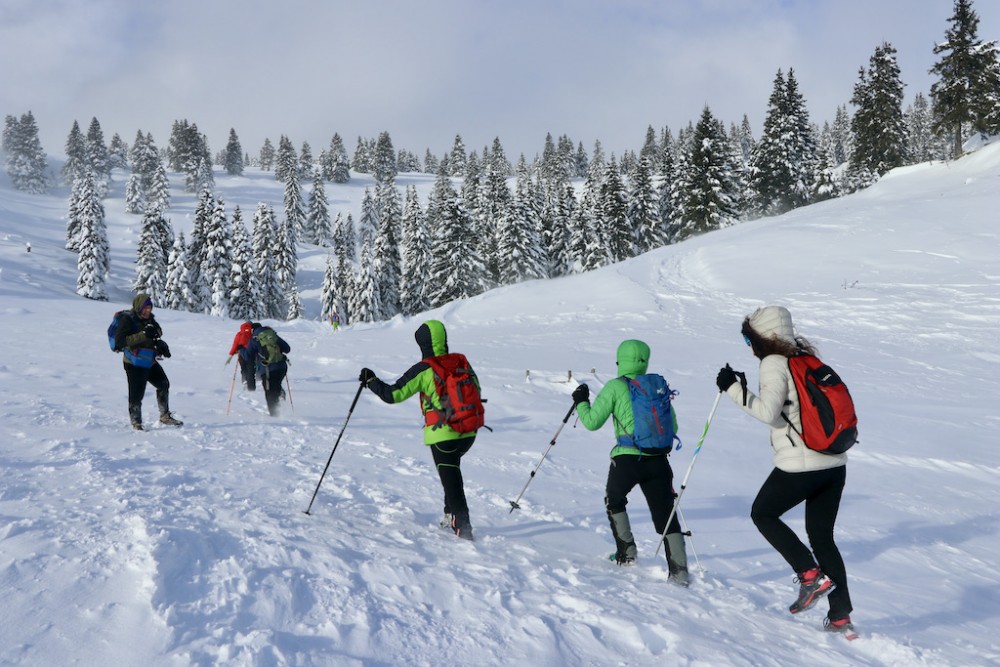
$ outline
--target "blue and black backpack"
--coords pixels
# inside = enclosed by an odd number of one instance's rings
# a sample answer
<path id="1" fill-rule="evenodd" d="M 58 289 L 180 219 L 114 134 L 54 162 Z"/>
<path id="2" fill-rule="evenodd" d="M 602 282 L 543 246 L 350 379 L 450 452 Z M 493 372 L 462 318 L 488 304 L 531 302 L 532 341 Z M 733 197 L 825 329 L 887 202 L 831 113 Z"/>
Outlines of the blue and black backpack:
<path id="1" fill-rule="evenodd" d="M 617 438 L 617 446 L 634 447 L 644 453 L 665 454 L 672 451 L 675 439 L 680 449 L 680 441 L 675 432 L 671 400 L 676 394 L 660 374 L 641 374 L 632 379 L 623 376 L 619 379 L 628 384 L 634 423 L 634 430 L 632 435 L 622 435 Z"/>

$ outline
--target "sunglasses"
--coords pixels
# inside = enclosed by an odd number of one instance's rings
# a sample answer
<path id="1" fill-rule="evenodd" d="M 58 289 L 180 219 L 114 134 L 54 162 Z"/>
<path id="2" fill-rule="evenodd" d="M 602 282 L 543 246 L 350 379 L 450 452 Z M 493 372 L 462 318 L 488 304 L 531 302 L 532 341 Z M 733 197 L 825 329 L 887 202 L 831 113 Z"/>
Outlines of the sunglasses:
<path id="1" fill-rule="evenodd" d="M 749 336 L 745 334 L 743 334 L 743 338 L 747 346 L 752 346 L 752 344 L 751 340 Z"/>

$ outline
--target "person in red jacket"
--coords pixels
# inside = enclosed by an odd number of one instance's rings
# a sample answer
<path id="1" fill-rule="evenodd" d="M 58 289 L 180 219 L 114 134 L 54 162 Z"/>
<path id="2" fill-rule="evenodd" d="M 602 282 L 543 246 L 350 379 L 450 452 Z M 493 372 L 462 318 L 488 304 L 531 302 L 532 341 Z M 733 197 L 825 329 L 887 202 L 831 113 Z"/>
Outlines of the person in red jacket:
<path id="1" fill-rule="evenodd" d="M 243 323 L 234 338 L 226 363 L 227 366 L 234 356 L 238 354 L 238 361 L 241 371 L 241 376 L 246 387 L 250 391 L 254 391 L 256 386 L 256 380 L 254 363 L 246 358 L 246 349 L 252 335 L 253 327 L 253 323 L 248 321 Z"/>

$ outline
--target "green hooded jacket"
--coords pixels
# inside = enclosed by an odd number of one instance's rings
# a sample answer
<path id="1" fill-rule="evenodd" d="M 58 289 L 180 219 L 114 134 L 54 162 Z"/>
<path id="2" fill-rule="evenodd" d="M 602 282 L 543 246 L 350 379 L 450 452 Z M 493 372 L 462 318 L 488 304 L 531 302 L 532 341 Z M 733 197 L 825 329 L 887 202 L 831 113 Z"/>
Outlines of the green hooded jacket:
<path id="1" fill-rule="evenodd" d="M 578 404 L 577 408 L 580 422 L 589 430 L 595 431 L 601 428 L 609 418 L 613 418 L 615 442 L 620 435 L 631 435 L 634 431 L 634 420 L 629 389 L 627 384 L 620 377 L 634 378 L 647 372 L 650 349 L 645 342 L 637 340 L 625 340 L 619 346 L 616 353 L 618 378 L 610 381 L 603 387 L 591 404 L 586 402 Z M 635 447 L 624 447 L 615 445 L 610 454 L 613 458 L 619 455 L 659 455 L 639 452 Z M 672 410 L 675 433 L 677 429 L 676 410 Z"/>
<path id="2" fill-rule="evenodd" d="M 415 331 L 415 339 L 421 350 L 422 360 L 413 365 L 400 378 L 390 385 L 377 378 L 372 379 L 367 387 L 385 402 L 394 404 L 402 402 L 419 393 L 421 401 L 421 411 L 425 416 L 428 411 L 440 410 L 441 406 L 435 386 L 433 370 L 423 359 L 444 355 L 449 352 L 445 327 L 439 320 L 428 320 Z M 458 433 L 445 424 L 437 428 L 425 425 L 423 431 L 424 443 L 428 445 L 475 436 L 475 433 Z"/>

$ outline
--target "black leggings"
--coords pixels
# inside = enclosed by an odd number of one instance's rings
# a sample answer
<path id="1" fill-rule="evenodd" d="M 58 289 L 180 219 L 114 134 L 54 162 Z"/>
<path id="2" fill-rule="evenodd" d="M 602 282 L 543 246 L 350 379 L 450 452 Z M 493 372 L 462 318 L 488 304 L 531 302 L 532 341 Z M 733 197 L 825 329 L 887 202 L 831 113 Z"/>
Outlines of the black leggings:
<path id="1" fill-rule="evenodd" d="M 646 499 L 657 534 L 663 534 L 666 523 L 674 505 L 673 474 L 666 456 L 644 456 L 627 454 L 617 456 L 612 459 L 607 480 L 605 502 L 609 515 L 625 512 L 627 503 L 627 494 L 638 484 Z M 677 514 L 671 520 L 669 533 L 677 533 L 681 531 Z"/>
<path id="2" fill-rule="evenodd" d="M 444 492 L 444 514 L 455 514 L 468 513 L 468 507 L 464 489 L 464 483 L 460 465 L 461 457 L 468 452 L 475 440 L 475 435 L 470 437 L 440 442 L 431 445 L 432 456 L 438 472 Z"/>
<path id="3" fill-rule="evenodd" d="M 158 403 L 166 404 L 168 396 L 169 381 L 159 362 L 148 368 L 141 368 L 131 364 L 124 364 L 128 385 L 128 401 L 130 405 L 137 405 L 142 403 L 146 388 L 147 382 L 156 388 Z"/>
<path id="4" fill-rule="evenodd" d="M 834 539 L 834 528 L 846 479 L 846 465 L 824 470 L 794 473 L 774 469 L 761 488 L 752 506 L 751 518 L 762 535 L 780 554 L 797 574 L 818 566 L 836 586 L 829 596 L 830 616 L 834 620 L 846 617 L 852 610 L 844 561 Z M 805 525 L 812 552 L 780 518 L 785 512 L 805 501 Z"/>

